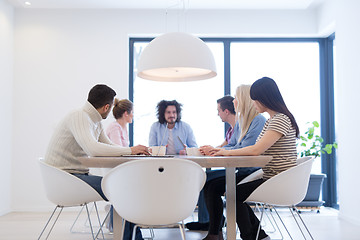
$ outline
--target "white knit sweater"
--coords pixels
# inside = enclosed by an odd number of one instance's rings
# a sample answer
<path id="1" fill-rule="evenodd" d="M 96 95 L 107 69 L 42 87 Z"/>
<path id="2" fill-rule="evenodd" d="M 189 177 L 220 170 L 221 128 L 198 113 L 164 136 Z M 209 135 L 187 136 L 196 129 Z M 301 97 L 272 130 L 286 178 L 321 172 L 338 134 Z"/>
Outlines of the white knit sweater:
<path id="1" fill-rule="evenodd" d="M 84 107 L 69 114 L 63 119 L 57 127 L 50 141 L 45 158 L 45 162 L 59 168 L 71 173 L 88 173 L 89 169 L 81 164 L 77 159 L 78 157 L 95 156 L 118 156 L 126 154 L 131 154 L 131 149 L 128 147 L 121 147 L 113 144 L 108 138 L 105 133 L 101 122 L 102 118 L 98 111 L 87 101 Z"/>

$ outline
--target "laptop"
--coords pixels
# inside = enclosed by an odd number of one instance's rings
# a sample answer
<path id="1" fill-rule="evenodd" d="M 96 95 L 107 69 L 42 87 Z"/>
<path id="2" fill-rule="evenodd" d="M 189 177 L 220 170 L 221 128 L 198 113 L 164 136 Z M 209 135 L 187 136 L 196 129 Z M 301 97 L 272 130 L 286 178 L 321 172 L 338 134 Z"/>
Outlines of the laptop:
<path id="1" fill-rule="evenodd" d="M 148 158 L 173 158 L 176 156 L 174 155 L 165 155 L 161 156 L 155 155 L 123 155 L 119 157 L 139 157 L 143 158 L 141 157 Z"/>

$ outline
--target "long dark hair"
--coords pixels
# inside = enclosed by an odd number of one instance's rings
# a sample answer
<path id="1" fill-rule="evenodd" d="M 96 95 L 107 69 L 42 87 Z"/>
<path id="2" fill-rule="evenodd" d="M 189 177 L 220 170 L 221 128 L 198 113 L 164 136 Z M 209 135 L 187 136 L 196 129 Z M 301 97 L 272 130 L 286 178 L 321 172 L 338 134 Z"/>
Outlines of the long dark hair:
<path id="1" fill-rule="evenodd" d="M 176 122 L 180 122 L 181 118 L 181 108 L 182 104 L 179 103 L 175 100 L 170 101 L 164 100 L 163 100 L 159 102 L 157 106 L 157 116 L 160 123 L 162 124 L 166 122 L 165 117 L 165 111 L 168 106 L 175 106 L 176 108 L 177 113 L 177 117 Z"/>
<path id="2" fill-rule="evenodd" d="M 285 103 L 277 85 L 275 81 L 268 77 L 264 77 L 257 80 L 252 84 L 250 91 L 250 96 L 252 100 L 256 100 L 266 107 L 274 111 L 287 115 L 290 119 L 292 126 L 296 131 L 296 137 L 299 138 L 299 129 L 295 119 L 291 112 L 288 109 Z"/>

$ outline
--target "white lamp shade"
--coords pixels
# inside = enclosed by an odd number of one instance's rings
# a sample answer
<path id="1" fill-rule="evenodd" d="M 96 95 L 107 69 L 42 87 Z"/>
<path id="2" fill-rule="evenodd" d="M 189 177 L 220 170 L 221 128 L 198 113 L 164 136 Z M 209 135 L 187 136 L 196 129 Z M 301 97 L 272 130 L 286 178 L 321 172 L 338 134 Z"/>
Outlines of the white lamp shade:
<path id="1" fill-rule="evenodd" d="M 152 40 L 144 50 L 140 56 L 138 64 L 138 76 L 144 79 L 159 81 L 175 82 L 201 80 L 211 78 L 217 75 L 215 61 L 212 53 L 207 45 L 200 39 L 188 33 L 176 32 L 164 34 Z"/>

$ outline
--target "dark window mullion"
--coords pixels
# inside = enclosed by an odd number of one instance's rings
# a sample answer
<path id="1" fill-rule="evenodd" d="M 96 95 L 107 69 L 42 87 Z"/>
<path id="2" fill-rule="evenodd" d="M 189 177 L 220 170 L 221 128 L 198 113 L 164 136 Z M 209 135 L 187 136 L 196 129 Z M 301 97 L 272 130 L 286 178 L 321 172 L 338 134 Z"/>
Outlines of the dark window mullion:
<path id="1" fill-rule="evenodd" d="M 335 141 L 334 104 L 334 98 L 333 53 L 333 42 L 332 37 L 320 40 L 320 88 L 321 122 L 321 135 L 323 138 L 325 143 L 331 143 Z M 327 177 L 324 182 L 323 189 L 323 199 L 325 202 L 325 206 L 333 207 L 337 207 L 336 171 L 336 164 L 335 151 L 331 155 L 327 154 L 322 154 L 321 159 L 322 172 L 326 173 Z"/>

